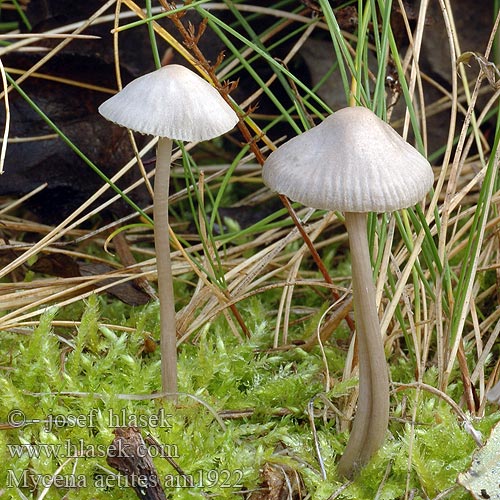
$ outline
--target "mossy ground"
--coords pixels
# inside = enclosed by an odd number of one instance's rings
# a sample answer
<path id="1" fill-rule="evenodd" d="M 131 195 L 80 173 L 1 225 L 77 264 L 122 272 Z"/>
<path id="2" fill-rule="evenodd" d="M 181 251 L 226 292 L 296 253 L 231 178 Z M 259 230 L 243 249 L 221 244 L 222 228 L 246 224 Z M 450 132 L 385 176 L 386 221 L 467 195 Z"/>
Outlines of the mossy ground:
<path id="1" fill-rule="evenodd" d="M 3 456 L 0 478 L 5 498 L 39 498 L 57 469 L 60 483 L 50 486 L 45 499 L 77 498 L 82 499 L 137 498 L 123 476 L 119 477 L 106 462 L 115 426 L 138 425 L 144 435 L 151 434 L 198 487 L 191 487 L 155 449 L 151 449 L 159 476 L 172 499 L 200 498 L 203 492 L 218 498 L 242 498 L 244 492 L 260 487 L 259 469 L 266 463 L 285 464 L 301 473 L 304 492 L 316 499 L 328 499 L 343 483 L 335 474 L 335 464 L 347 440 L 347 434 L 338 432 L 334 415 L 320 396 L 324 394 L 325 370 L 319 349 L 308 354 L 299 348 L 287 351 L 268 350 L 270 334 L 262 303 L 253 298 L 245 314 L 253 329 L 250 341 L 238 342 L 222 321 L 206 326 L 195 344 L 183 344 L 180 350 L 179 369 L 181 395 L 178 407 L 148 395 L 160 391 L 159 352 L 144 353 L 144 332 L 157 330 L 157 304 L 131 309 L 125 317 L 123 307 L 92 295 L 82 311 L 81 322 L 73 329 L 54 327 L 52 321 L 65 316 L 65 310 L 50 309 L 30 334 L 4 333 L 1 348 L 2 365 L 0 414 L 2 423 L 27 423 L 19 428 L 4 429 L 0 434 Z M 337 499 L 396 499 L 413 490 L 416 498 L 430 498 L 454 485 L 458 473 L 467 469 L 475 444 L 447 405 L 432 395 L 421 393 L 417 403 L 414 390 L 409 389 L 392 395 L 391 435 L 377 457 Z M 313 401 L 317 439 L 327 479 L 322 479 L 307 407 Z M 325 347 L 332 379 L 342 370 L 342 357 L 332 346 Z M 133 330 L 125 334 L 104 325 L 103 317 L 117 319 L 116 314 Z M 392 370 L 398 380 L 411 379 L 411 364 L 400 361 Z M 335 385 L 326 398 L 335 404 L 350 385 Z M 221 412 L 231 410 L 247 410 L 246 416 L 226 419 Z M 465 499 L 470 496 L 460 488 L 446 498 Z M 410 420 L 415 403 L 416 430 L 412 441 Z M 494 421 L 486 419 L 478 425 L 486 432 Z"/>

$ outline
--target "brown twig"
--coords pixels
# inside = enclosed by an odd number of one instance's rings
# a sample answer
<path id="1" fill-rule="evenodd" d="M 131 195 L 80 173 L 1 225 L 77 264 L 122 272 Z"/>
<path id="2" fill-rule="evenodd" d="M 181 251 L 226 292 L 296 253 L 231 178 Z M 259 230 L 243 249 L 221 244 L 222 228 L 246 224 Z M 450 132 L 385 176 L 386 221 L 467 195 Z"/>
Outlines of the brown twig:
<path id="1" fill-rule="evenodd" d="M 112 445 L 108 450 L 107 463 L 112 467 L 124 474 L 127 479 L 127 484 L 133 488 L 139 498 L 145 500 L 166 500 L 167 498 L 147 447 L 138 428 L 132 427 L 123 428 L 119 427 L 114 430 L 115 437 Z"/>
<path id="2" fill-rule="evenodd" d="M 183 38 L 186 48 L 191 51 L 196 60 L 209 76 L 214 86 L 219 92 L 226 102 L 228 102 L 232 108 L 232 103 L 228 96 L 231 91 L 237 86 L 237 81 L 222 85 L 219 81 L 215 73 L 216 69 L 223 59 L 223 54 L 220 54 L 215 64 L 211 65 L 209 61 L 204 56 L 201 50 L 199 49 L 198 44 L 206 29 L 208 20 L 202 20 L 200 24 L 196 27 L 191 23 L 189 23 L 187 29 L 181 21 L 181 19 L 186 12 L 171 14 L 170 18 Z M 249 330 L 244 321 L 235 304 L 230 304 L 230 309 L 237 321 L 245 336 L 250 337 Z M 161 5 L 168 11 L 177 7 L 165 0 L 160 0 Z M 225 296 L 229 299 L 229 292 L 224 291 Z"/>
<path id="3" fill-rule="evenodd" d="M 280 198 L 301 235 L 305 243 L 308 247 L 314 260 L 325 280 L 328 284 L 333 285 L 333 281 L 330 276 L 321 258 L 317 252 L 312 242 L 305 231 L 301 222 L 298 218 L 290 202 L 287 197 L 283 195 L 279 195 Z M 345 311 L 345 319 L 351 331 L 354 332 L 355 328 L 353 319 L 348 315 L 350 308 Z M 331 293 L 334 301 L 338 301 L 340 297 L 337 291 L 333 288 L 331 288 Z"/>
<path id="4" fill-rule="evenodd" d="M 229 95 L 236 87 L 238 82 L 221 83 L 216 74 L 216 70 L 224 58 L 224 54 L 222 52 L 212 66 L 198 46 L 198 42 L 205 31 L 207 23 L 205 18 L 196 29 L 190 22 L 186 28 L 181 20 L 184 14 L 185 13 L 172 13 L 169 17 L 182 37 L 185 45 L 199 64 L 206 72 L 215 88 L 219 91 L 222 97 L 234 108 L 234 104 Z M 328 284 L 332 284 L 333 282 L 317 251 L 296 215 L 287 197 L 280 195 L 280 199 L 287 210 L 295 225 L 299 231 L 305 243 L 308 247 L 312 257 L 325 280 Z M 249 146 L 257 161 L 261 166 L 264 164 L 265 158 L 256 141 L 240 114 L 240 120 L 237 126 L 245 141 Z M 175 9 L 175 5 L 171 4 L 168 0 L 160 0 L 161 4 L 167 11 Z M 346 320 L 351 331 L 354 331 L 354 325 L 352 319 L 347 315 Z M 338 301 L 339 297 L 336 291 L 332 289 L 333 299 Z"/>

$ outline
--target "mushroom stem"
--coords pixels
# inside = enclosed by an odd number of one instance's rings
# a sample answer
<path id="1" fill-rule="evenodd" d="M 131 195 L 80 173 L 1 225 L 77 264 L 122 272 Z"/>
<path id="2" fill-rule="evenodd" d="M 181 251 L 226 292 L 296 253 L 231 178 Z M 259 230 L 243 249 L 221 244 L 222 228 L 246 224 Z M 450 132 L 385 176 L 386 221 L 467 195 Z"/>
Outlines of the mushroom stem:
<path id="1" fill-rule="evenodd" d="M 154 203 L 153 208 L 155 249 L 157 266 L 158 292 L 160 307 L 160 339 L 162 392 L 166 393 L 166 399 L 177 400 L 177 344 L 175 314 L 175 307 L 172 270 L 170 254 L 170 246 L 168 212 L 169 184 L 170 176 L 170 166 L 172 147 L 172 139 L 160 137 L 158 141 L 155 178 L 154 183 Z"/>
<path id="2" fill-rule="evenodd" d="M 389 385 L 387 367 L 375 299 L 375 290 L 366 230 L 367 213 L 345 212 L 345 223 L 349 238 L 352 269 L 352 282 L 354 309 L 358 346 L 359 370 L 359 384 L 360 390 L 356 415 L 353 424 L 350 437 L 344 453 L 339 462 L 337 470 L 341 476 L 352 477 L 357 470 L 368 462 L 371 457 L 382 445 L 388 428 L 389 410 Z"/>

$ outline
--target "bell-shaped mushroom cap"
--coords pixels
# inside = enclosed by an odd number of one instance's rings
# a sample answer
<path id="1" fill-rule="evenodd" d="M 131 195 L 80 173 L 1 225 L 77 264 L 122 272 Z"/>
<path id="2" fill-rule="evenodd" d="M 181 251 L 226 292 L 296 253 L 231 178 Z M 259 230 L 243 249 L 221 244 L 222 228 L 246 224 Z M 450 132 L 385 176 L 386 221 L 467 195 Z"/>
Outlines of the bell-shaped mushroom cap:
<path id="1" fill-rule="evenodd" d="M 236 113 L 222 98 L 215 88 L 192 71 L 180 65 L 171 64 L 137 78 L 126 86 L 118 93 L 106 101 L 99 107 L 99 111 L 106 119 L 138 132 L 177 140 L 192 141 L 207 140 L 221 135 L 233 128 L 238 120 Z"/>
<path id="2" fill-rule="evenodd" d="M 412 206 L 423 199 L 433 184 L 433 173 L 429 162 L 391 127 L 365 107 L 348 107 L 334 113 L 317 126 L 283 144 L 267 158 L 263 168 L 263 181 L 273 190 L 307 206 L 315 208 L 348 212 L 388 212 Z"/>

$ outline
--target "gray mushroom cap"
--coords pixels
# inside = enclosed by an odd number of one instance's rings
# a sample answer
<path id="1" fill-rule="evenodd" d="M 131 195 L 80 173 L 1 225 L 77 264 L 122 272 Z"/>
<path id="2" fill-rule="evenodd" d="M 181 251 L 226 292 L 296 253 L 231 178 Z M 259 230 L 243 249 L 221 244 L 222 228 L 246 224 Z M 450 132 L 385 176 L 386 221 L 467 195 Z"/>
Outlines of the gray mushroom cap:
<path id="1" fill-rule="evenodd" d="M 334 113 L 317 126 L 283 144 L 268 157 L 263 167 L 263 181 L 273 190 L 307 206 L 319 209 L 336 210 L 347 212 L 388 212 L 412 206 L 423 199 L 433 184 L 433 171 L 428 161 L 390 126 L 365 107 L 348 107 Z"/>
<path id="2" fill-rule="evenodd" d="M 106 119 L 140 133 L 186 141 L 199 141 L 208 140 L 221 135 L 233 128 L 238 120 L 236 113 L 224 100 L 215 88 L 188 68 L 172 64 L 142 76 L 134 80 L 100 106 L 99 111 Z"/>

